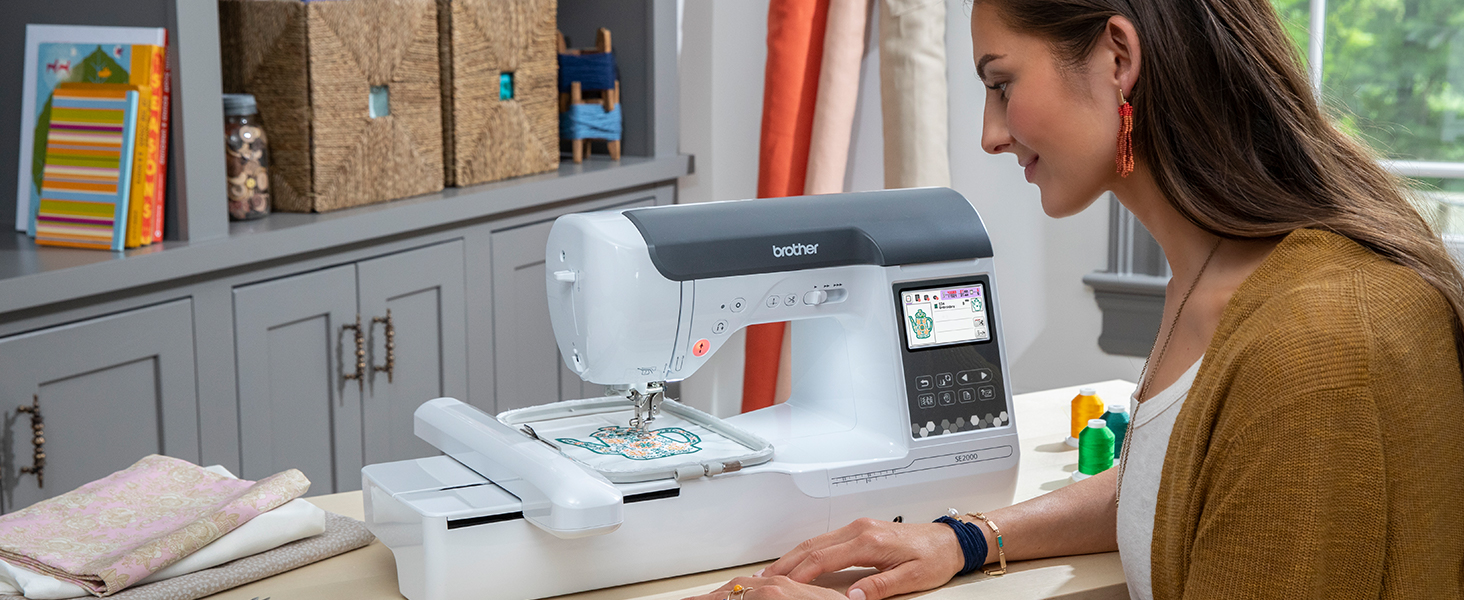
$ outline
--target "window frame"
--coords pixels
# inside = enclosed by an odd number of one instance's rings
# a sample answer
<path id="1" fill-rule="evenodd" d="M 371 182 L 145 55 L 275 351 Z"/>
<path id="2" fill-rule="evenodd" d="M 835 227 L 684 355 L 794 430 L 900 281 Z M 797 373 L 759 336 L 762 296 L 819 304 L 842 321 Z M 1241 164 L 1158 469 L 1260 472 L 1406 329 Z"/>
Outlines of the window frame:
<path id="1" fill-rule="evenodd" d="M 1142 357 L 1147 356 L 1161 319 L 1165 291 L 1170 274 L 1162 250 L 1134 216 L 1109 194 L 1110 210 L 1108 241 L 1109 252 L 1108 269 L 1084 275 L 1083 282 L 1092 289 L 1104 317 L 1098 344 L 1106 353 Z M 1317 102 L 1321 104 L 1326 22 L 1326 0 L 1309 0 L 1308 74 Z M 1419 178 L 1464 179 L 1464 162 L 1381 159 L 1380 165 L 1401 177 Z M 1464 266 L 1464 235 L 1439 232 L 1445 244 L 1457 262 Z M 1464 209 L 1464 205 L 1453 199 L 1446 199 L 1433 192 L 1420 191 L 1423 196 Z"/>

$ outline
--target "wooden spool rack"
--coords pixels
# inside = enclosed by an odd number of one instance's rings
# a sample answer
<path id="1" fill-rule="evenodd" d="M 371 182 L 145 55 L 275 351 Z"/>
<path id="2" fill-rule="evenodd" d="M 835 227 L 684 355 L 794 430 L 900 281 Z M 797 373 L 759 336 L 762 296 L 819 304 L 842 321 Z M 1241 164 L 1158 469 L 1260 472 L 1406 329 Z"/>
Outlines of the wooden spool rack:
<path id="1" fill-rule="evenodd" d="M 559 109 L 561 113 L 568 111 L 571 104 L 601 104 L 606 112 L 612 111 L 620 101 L 620 83 L 617 77 L 611 90 L 584 90 L 578 81 L 571 82 L 569 93 L 560 92 Z M 594 49 L 568 49 L 562 32 L 557 32 L 558 52 L 562 54 L 581 55 L 600 53 L 608 53 L 612 51 L 611 32 L 605 28 L 599 28 L 596 34 L 596 44 Z M 589 142 L 598 138 L 587 138 L 579 139 L 561 138 L 570 143 L 574 163 L 581 163 L 590 153 L 590 146 Z M 621 140 L 598 140 L 605 142 L 612 160 L 619 160 L 621 156 Z"/>

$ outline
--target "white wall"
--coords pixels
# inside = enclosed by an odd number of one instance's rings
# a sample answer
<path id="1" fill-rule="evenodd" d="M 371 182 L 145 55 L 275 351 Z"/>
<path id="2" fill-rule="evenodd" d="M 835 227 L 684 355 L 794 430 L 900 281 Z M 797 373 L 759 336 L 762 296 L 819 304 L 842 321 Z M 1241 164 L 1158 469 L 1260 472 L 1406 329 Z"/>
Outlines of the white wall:
<path id="1" fill-rule="evenodd" d="M 1105 355 L 1096 347 L 1101 317 L 1090 291 L 1080 282 L 1083 274 L 1106 267 L 1107 204 L 1099 202 L 1082 214 L 1058 221 L 1042 214 L 1036 188 L 1025 182 L 1013 156 L 988 156 L 980 147 L 984 91 L 973 71 L 966 0 L 949 0 L 947 37 L 952 187 L 972 201 L 988 227 L 997 256 L 999 296 L 1014 391 L 1023 392 L 1117 378 L 1136 379 L 1142 361 Z M 755 196 L 766 42 L 767 0 L 684 0 L 681 63 L 681 151 L 695 155 L 696 173 L 680 180 L 681 203 L 744 198 Z M 849 192 L 883 188 L 876 13 L 871 13 L 846 186 Z M 685 399 L 716 414 L 734 414 L 740 405 L 743 338 L 739 332 L 705 367 L 682 385 Z"/>

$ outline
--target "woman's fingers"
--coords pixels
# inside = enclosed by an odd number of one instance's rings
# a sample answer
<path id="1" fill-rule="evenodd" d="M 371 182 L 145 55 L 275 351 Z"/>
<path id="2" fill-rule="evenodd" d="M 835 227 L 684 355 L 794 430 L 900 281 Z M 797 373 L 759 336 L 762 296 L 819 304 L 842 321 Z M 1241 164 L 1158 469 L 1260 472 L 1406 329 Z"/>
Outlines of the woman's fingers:
<path id="1" fill-rule="evenodd" d="M 738 585 L 749 589 L 757 583 L 763 582 L 764 578 L 755 576 L 749 577 L 741 577 L 733 578 L 720 587 L 704 595 L 682 599 L 685 600 L 723 600 Z"/>
<path id="2" fill-rule="evenodd" d="M 882 600 L 896 595 L 930 589 L 939 586 L 950 578 L 940 579 L 916 562 L 907 562 L 889 570 L 880 572 L 861 579 L 849 587 L 846 595 L 851 600 Z"/>
<path id="3" fill-rule="evenodd" d="M 800 583 L 783 576 L 769 577 L 752 576 L 734 578 L 715 590 L 703 595 L 682 600 L 762 600 L 773 599 L 796 600 L 836 599 L 842 600 L 844 596 L 830 589 Z M 742 592 L 736 591 L 740 587 Z"/>
<path id="4" fill-rule="evenodd" d="M 877 558 L 887 555 L 884 549 L 870 546 L 864 536 L 857 536 L 847 542 L 815 550 L 807 554 L 802 562 L 795 566 L 786 576 L 794 581 L 807 583 L 821 575 L 853 567 L 876 567 L 885 566 Z"/>
<path id="5" fill-rule="evenodd" d="M 762 571 L 761 575 L 767 577 L 787 575 L 796 567 L 804 561 L 810 553 L 832 546 L 846 542 L 856 537 L 869 526 L 862 521 L 872 521 L 872 519 L 860 519 L 851 524 L 804 541 Z"/>

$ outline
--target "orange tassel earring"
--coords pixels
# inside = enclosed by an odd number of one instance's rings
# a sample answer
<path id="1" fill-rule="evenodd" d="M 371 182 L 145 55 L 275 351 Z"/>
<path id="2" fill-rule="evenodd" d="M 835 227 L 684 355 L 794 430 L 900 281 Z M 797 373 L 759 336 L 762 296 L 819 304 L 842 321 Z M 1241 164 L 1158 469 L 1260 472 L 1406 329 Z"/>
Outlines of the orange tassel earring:
<path id="1" fill-rule="evenodd" d="M 1119 110 L 1121 121 L 1120 130 L 1118 134 L 1116 160 L 1116 170 L 1119 175 L 1126 178 L 1134 169 L 1134 160 L 1132 139 L 1133 121 L 1133 107 L 1124 99 L 1121 88 L 1118 92 L 1121 103 Z"/>

